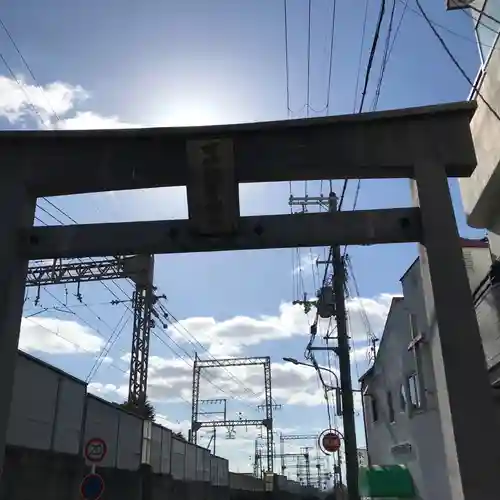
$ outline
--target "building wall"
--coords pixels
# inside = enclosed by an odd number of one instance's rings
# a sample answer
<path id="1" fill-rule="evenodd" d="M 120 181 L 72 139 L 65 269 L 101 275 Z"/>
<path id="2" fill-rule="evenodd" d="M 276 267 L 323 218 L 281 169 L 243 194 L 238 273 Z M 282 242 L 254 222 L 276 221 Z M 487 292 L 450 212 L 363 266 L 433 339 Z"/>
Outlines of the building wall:
<path id="1" fill-rule="evenodd" d="M 433 327 L 429 322 L 426 308 L 419 261 L 418 258 L 401 279 L 404 298 L 393 301 L 385 327 L 377 357 L 372 369 L 363 380 L 363 389 L 377 397 L 379 412 L 379 421 L 374 424 L 370 404 L 370 396 L 364 396 L 365 411 L 367 418 L 367 442 L 371 463 L 380 465 L 403 463 L 410 469 L 421 499 L 428 500 L 438 498 L 446 500 L 451 499 L 447 465 L 444 449 L 444 433 L 452 431 L 442 427 L 436 394 L 443 389 L 436 386 L 435 371 L 436 367 L 432 357 L 434 352 L 439 352 L 435 344 L 438 340 L 436 335 L 432 335 Z M 500 292 L 490 288 L 488 293 L 483 296 L 476 309 L 485 351 L 492 367 L 500 359 L 500 328 L 498 318 Z M 472 294 L 476 290 L 490 270 L 492 258 L 488 247 L 477 242 L 473 245 L 464 243 L 464 258 Z M 403 412 L 398 399 L 393 397 L 395 416 L 394 423 L 390 422 L 387 400 L 387 391 L 396 394 L 403 382 L 405 387 L 407 404 Z M 415 371 L 420 388 L 421 402 L 420 408 L 413 408 L 409 405 L 410 397 L 408 378 Z M 408 349 L 413 338 L 421 336 L 417 349 Z M 500 403 L 499 399 L 499 424 L 500 420 Z M 450 294 L 453 286 L 450 282 Z"/>
<path id="2" fill-rule="evenodd" d="M 500 260 L 500 227 L 497 228 L 496 232 L 490 231 L 488 233 L 488 239 L 490 243 L 490 249 L 492 256 L 493 260 Z"/>
<path id="3" fill-rule="evenodd" d="M 421 334 L 425 340 L 419 344 L 420 354 L 420 368 L 413 353 L 411 361 L 407 357 L 407 361 L 417 373 L 422 397 L 422 408 L 408 413 L 408 424 L 416 451 L 414 468 L 420 470 L 420 479 L 419 490 L 425 500 L 434 498 L 451 499 L 444 446 L 444 439 L 436 395 L 439 389 L 436 385 L 432 356 L 435 349 L 432 345 L 436 338 L 428 338 L 432 327 L 428 323 L 421 276 L 420 264 L 418 259 L 401 280 L 406 310 L 408 315 L 414 315 L 415 329 L 414 334 Z M 481 266 L 476 265 L 468 270 L 470 279 L 476 280 L 475 273 Z M 477 252 L 471 252 L 472 261 L 476 261 L 478 257 Z"/>
<path id="4" fill-rule="evenodd" d="M 478 107 L 471 122 L 471 128 L 477 157 L 478 165 L 470 178 L 459 179 L 464 207 L 469 225 L 479 228 L 485 228 L 500 233 L 500 147 L 497 139 L 500 132 L 500 122 L 483 101 L 478 97 L 477 102 Z M 480 50 L 483 63 L 476 81 L 481 94 L 498 114 L 500 111 L 500 50 L 491 50 L 490 46 L 498 46 L 497 36 L 499 25 L 483 15 L 477 25 L 477 35 L 483 44 Z M 486 11 L 494 17 L 500 17 L 500 0 L 487 0 L 487 2 L 474 2 L 481 10 L 484 3 Z M 473 16 L 477 17 L 476 11 L 470 11 Z M 476 97 L 474 92 L 472 98 Z"/>
<path id="5" fill-rule="evenodd" d="M 419 498 L 430 500 L 437 498 L 447 500 L 451 498 L 447 490 L 447 481 L 443 477 L 444 465 L 444 455 L 439 454 L 439 444 L 442 439 L 439 424 L 439 417 L 431 402 L 426 410 L 410 410 L 408 377 L 415 372 L 414 352 L 407 350 L 412 338 L 409 317 L 409 308 L 405 300 L 398 300 L 391 308 L 373 371 L 365 385 L 368 395 L 364 396 L 365 412 L 367 420 L 367 446 L 370 459 L 372 465 L 381 465 L 404 464 L 409 468 L 419 494 Z M 429 376 L 427 364 L 421 375 L 426 379 L 428 391 L 432 391 L 433 376 Z M 374 423 L 371 401 L 372 396 L 377 400 L 378 420 Z M 387 395 L 390 390 L 394 411 L 394 422 L 391 421 Z M 402 390 L 406 403 L 402 405 L 401 396 Z"/>

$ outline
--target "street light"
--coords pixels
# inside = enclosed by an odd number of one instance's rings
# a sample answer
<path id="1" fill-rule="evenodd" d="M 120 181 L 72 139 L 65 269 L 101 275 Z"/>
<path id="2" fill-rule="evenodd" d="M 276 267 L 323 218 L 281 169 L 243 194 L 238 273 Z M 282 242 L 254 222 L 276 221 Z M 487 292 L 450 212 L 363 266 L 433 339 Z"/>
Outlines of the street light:
<path id="1" fill-rule="evenodd" d="M 295 365 L 301 365 L 328 372 L 333 375 L 336 381 L 336 387 L 327 387 L 327 389 L 335 389 L 335 404 L 337 412 L 337 416 L 342 416 L 341 394 L 341 390 L 339 380 L 337 374 L 332 370 L 328 368 L 322 366 L 310 364 L 298 361 L 297 359 L 288 357 L 282 357 L 283 361 L 291 363 Z"/>
<path id="2" fill-rule="evenodd" d="M 332 370 L 328 368 L 319 365 L 315 366 L 315 365 L 302 362 L 301 362 L 294 358 L 285 357 L 281 358 L 286 362 L 289 362 L 295 365 L 300 365 L 319 369 L 325 371 L 326 371 L 333 375 L 336 381 L 336 386 L 340 388 L 340 385 L 338 377 L 336 373 Z"/>

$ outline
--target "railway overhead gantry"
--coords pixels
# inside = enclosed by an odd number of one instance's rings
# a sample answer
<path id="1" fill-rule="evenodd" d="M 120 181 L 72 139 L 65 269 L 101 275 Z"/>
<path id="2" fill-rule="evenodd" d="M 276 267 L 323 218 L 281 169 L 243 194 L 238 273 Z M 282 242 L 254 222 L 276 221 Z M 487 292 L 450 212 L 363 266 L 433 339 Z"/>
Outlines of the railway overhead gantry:
<path id="1" fill-rule="evenodd" d="M 189 252 L 411 242 L 419 243 L 425 295 L 434 299 L 429 303 L 428 340 L 433 359 L 450 482 L 454 500 L 497 500 L 499 483 L 500 448 L 486 445 L 496 433 L 495 414 L 483 350 L 459 242 L 447 177 L 469 177 L 477 164 L 469 124 L 475 108 L 472 102 L 436 106 L 343 116 L 240 125 L 187 128 L 163 128 L 135 130 L 77 131 L 0 131 L 0 148 L 3 164 L 0 187 L 0 209 L 3 214 L 0 247 L 0 390 L 4 401 L 0 408 L 0 455 L 3 459 L 28 263 L 29 259 Z M 346 179 L 411 178 L 414 207 L 334 213 L 240 217 L 238 183 Z M 36 199 L 41 197 L 168 186 L 187 186 L 189 220 L 77 225 L 65 227 L 33 227 Z M 350 494 L 357 492 L 357 478 L 350 478 Z M 470 385 L 474 391 L 462 390 Z"/>
<path id="2" fill-rule="evenodd" d="M 129 256 L 78 262 L 55 259 L 52 262 L 29 266 L 25 286 L 38 288 L 38 297 L 42 286 L 72 283 L 78 284 L 77 297 L 81 300 L 80 284 L 84 282 L 90 282 L 121 279 L 128 278 L 136 285 L 132 297 L 133 324 L 129 382 L 128 402 L 140 407 L 145 404 L 147 395 L 147 385 L 150 337 L 153 318 L 153 307 L 157 298 L 154 293 L 153 277 L 154 271 L 154 257 L 150 255 L 134 255 Z"/>

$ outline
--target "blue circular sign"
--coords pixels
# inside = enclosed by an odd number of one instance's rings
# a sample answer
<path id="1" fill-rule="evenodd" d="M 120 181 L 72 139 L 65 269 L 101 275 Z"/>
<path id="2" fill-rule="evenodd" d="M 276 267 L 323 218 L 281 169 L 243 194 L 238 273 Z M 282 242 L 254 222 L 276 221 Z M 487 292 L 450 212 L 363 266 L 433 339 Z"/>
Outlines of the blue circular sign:
<path id="1" fill-rule="evenodd" d="M 99 500 L 104 492 L 104 483 L 103 479 L 100 475 L 96 474 L 87 474 L 82 481 L 80 488 L 81 493 L 83 500 Z"/>

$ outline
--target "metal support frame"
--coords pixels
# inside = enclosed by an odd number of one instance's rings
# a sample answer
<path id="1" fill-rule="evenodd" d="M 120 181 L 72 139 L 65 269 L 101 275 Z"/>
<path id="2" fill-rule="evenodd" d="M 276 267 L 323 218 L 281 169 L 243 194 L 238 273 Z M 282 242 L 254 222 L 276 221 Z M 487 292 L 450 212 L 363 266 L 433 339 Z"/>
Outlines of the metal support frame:
<path id="1" fill-rule="evenodd" d="M 279 455 L 281 459 L 281 471 L 282 475 L 285 475 L 285 471 L 288 466 L 286 463 L 286 457 L 292 455 L 285 453 L 285 441 L 296 440 L 305 440 L 303 441 L 311 440 L 316 442 L 318 439 L 318 435 L 314 434 L 291 434 L 287 435 L 283 434 L 280 434 L 280 453 Z M 303 452 L 302 454 L 298 454 L 303 457 Z"/>
<path id="2" fill-rule="evenodd" d="M 198 415 L 223 415 L 223 420 L 226 420 L 227 416 L 227 399 L 225 398 L 214 398 L 216 399 L 211 399 L 199 400 L 199 404 L 223 404 L 223 411 L 212 411 L 214 412 L 200 411 L 198 413 Z"/>
<path id="3" fill-rule="evenodd" d="M 475 103 L 455 103 L 446 105 L 322 118 L 240 125 L 166 129 L 83 131 L 1 131 L 0 140 L 3 168 L 0 186 L 0 208 L 5 214 L 0 242 L 0 368 L 0 390 L 4 404 L 0 408 L 0 469 L 2 468 L 15 368 L 25 282 L 29 259 L 248 249 L 322 245 L 367 244 L 408 241 L 419 242 L 425 288 L 434 299 L 429 306 L 433 340 L 431 344 L 436 379 L 438 404 L 442 421 L 447 469 L 454 500 L 496 500 L 498 496 L 498 470 L 500 466 L 500 448 L 483 446 L 496 432 L 494 405 L 479 332 L 452 207 L 447 177 L 470 177 L 477 164 L 469 122 L 475 110 Z M 238 183 L 370 178 L 413 178 L 414 209 L 395 209 L 379 212 L 247 217 L 239 217 Z M 172 222 L 158 221 L 59 227 L 33 227 L 36 199 L 40 197 L 170 186 L 187 186 L 189 220 Z M 464 393 L 463 386 L 474 386 L 473 393 Z M 450 283 L 453 283 L 453 296 L 450 300 Z"/>
<path id="4" fill-rule="evenodd" d="M 227 427 L 229 428 L 247 426 L 264 426 L 266 430 L 266 446 L 267 472 L 273 472 L 273 407 L 271 377 L 271 364 L 270 357 L 255 357 L 201 360 L 196 354 L 193 366 L 192 405 L 191 432 L 190 433 L 192 443 L 197 444 L 197 433 L 200 428 L 209 427 Z M 265 401 L 264 405 L 266 414 L 264 419 L 229 419 L 219 420 L 199 421 L 199 418 L 202 414 L 199 410 L 200 399 L 199 401 L 201 369 L 218 368 L 237 366 L 249 366 L 251 365 L 263 365 L 264 371 Z"/>
<path id="5" fill-rule="evenodd" d="M 29 267 L 26 279 L 26 287 L 37 287 L 60 284 L 90 282 L 121 279 L 130 279 L 135 285 L 135 289 L 132 299 L 132 307 L 134 315 L 132 338 L 128 401 L 139 406 L 144 404 L 146 399 L 150 335 L 152 323 L 151 314 L 155 299 L 153 283 L 154 257 L 150 255 L 135 255 L 131 256 L 76 262 L 67 262 L 62 259 L 54 259 L 52 263 Z"/>

